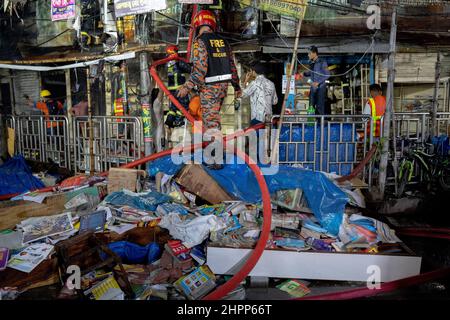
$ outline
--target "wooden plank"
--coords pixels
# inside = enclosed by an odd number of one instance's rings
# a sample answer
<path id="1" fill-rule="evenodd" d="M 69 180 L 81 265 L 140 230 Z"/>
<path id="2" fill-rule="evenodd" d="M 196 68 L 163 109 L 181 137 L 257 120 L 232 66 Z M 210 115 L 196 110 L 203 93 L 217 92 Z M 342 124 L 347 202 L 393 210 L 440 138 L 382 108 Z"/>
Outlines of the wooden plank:
<path id="1" fill-rule="evenodd" d="M 32 217 L 36 217 L 53 215 L 61 213 L 65 209 L 64 205 L 66 202 L 66 194 L 62 193 L 62 194 L 53 195 L 46 198 L 42 204 L 29 201 L 25 201 L 21 200 L 17 201 L 6 201 L 0 202 L 0 230 L 13 228 L 23 220 Z"/>
<path id="2" fill-rule="evenodd" d="M 0 287 L 17 287 L 20 291 L 49 285 L 54 284 L 59 282 L 58 262 L 56 257 L 51 259 L 46 260 L 36 267 L 32 272 L 28 273 L 23 272 L 10 268 L 6 268 L 4 271 L 0 272 Z"/>

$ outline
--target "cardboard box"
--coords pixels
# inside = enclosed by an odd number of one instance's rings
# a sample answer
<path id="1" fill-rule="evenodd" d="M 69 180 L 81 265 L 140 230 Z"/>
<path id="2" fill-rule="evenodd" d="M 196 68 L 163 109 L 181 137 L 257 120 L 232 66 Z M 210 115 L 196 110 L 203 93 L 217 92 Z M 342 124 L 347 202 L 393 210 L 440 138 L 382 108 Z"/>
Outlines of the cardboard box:
<path id="1" fill-rule="evenodd" d="M 50 195 L 41 203 L 37 203 L 25 200 L 9 201 L 4 201 L 0 202 L 0 230 L 11 229 L 23 220 L 33 217 L 49 216 L 59 214 L 66 210 L 65 205 L 72 198 L 82 193 L 94 196 L 99 197 L 99 202 L 103 195 L 106 186 L 100 185 L 91 187 L 62 193 L 57 193 Z"/>
<path id="2" fill-rule="evenodd" d="M 235 199 L 228 194 L 228 193 L 224 191 L 216 181 L 203 169 L 201 165 L 195 164 L 188 164 L 179 173 L 176 178 L 176 182 L 186 188 L 186 190 L 196 195 L 212 204 L 218 204 L 224 201 L 231 201 Z"/>
<path id="3" fill-rule="evenodd" d="M 66 203 L 66 193 L 61 193 L 59 194 L 51 195 L 44 200 L 43 203 L 37 203 L 23 200 L 13 201 L 4 201 L 0 203 L 0 230 L 13 228 L 23 220 L 32 217 L 48 216 L 58 214 L 65 210 L 64 204 Z"/>
<path id="4" fill-rule="evenodd" d="M 140 177 L 145 177 L 146 173 L 144 170 L 130 169 L 114 168 L 109 169 L 108 182 L 108 192 L 109 194 L 113 192 L 118 191 L 125 189 L 135 192 L 139 192 L 141 188 L 140 187 L 138 182 Z"/>

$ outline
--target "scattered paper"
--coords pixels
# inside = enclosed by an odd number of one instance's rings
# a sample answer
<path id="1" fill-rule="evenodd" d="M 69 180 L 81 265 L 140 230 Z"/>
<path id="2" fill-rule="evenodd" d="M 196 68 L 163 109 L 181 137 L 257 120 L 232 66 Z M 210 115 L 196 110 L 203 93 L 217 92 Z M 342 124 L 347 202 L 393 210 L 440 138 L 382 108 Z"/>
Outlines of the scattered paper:
<path id="1" fill-rule="evenodd" d="M 120 288 L 117 282 L 113 276 L 111 276 L 101 282 L 90 289 L 84 292 L 85 295 L 90 296 L 91 299 L 96 300 L 124 300 L 124 292 Z"/>
<path id="2" fill-rule="evenodd" d="M 190 248 L 201 243 L 208 238 L 210 232 L 217 231 L 225 228 L 226 226 L 220 219 L 213 215 L 198 217 L 194 219 L 183 221 L 178 213 L 169 213 L 169 215 L 162 217 L 159 226 L 169 230 L 170 235 L 176 239 L 180 239 L 186 247 Z"/>
<path id="3" fill-rule="evenodd" d="M 16 231 L 6 232 L 0 232 L 0 246 L 3 247 L 13 250 L 21 249 L 23 247 L 22 243 L 23 239 L 23 232 L 20 230 Z"/>
<path id="4" fill-rule="evenodd" d="M 136 227 L 136 225 L 134 224 L 122 224 L 118 225 L 112 225 L 108 226 L 108 229 L 111 231 L 115 232 L 120 235 Z"/>
<path id="5" fill-rule="evenodd" d="M 56 235 L 67 232 L 73 229 L 71 213 L 64 213 L 59 215 L 49 216 L 30 218 L 23 221 L 17 227 L 23 230 L 23 243 L 25 244 L 39 240 L 47 237 Z"/>
<path id="6" fill-rule="evenodd" d="M 82 193 L 74 197 L 64 205 L 66 209 L 69 209 L 76 208 L 84 204 L 87 204 L 89 201 L 85 193 Z"/>
<path id="7" fill-rule="evenodd" d="M 261 230 L 250 230 L 246 232 L 243 236 L 249 238 L 253 238 L 255 239 L 259 237 L 260 231 Z"/>
<path id="8" fill-rule="evenodd" d="M 74 235 L 79 231 L 75 229 L 73 229 L 67 232 L 55 236 L 52 236 L 48 238 L 48 242 L 53 245 L 61 241 L 69 239 L 69 238 Z"/>
<path id="9" fill-rule="evenodd" d="M 301 282 L 297 280 L 288 280 L 277 286 L 277 288 L 281 290 L 282 291 L 286 292 L 292 296 L 295 297 L 299 298 L 304 296 L 310 293 L 311 291 L 306 285 Z"/>
<path id="10" fill-rule="evenodd" d="M 54 247 L 53 245 L 44 243 L 40 243 L 31 245 L 23 250 L 19 253 L 12 256 L 8 263 L 8 267 L 27 273 L 29 273 L 33 270 L 48 257 L 51 253 Z"/>
<path id="11" fill-rule="evenodd" d="M 47 197 L 52 194 L 51 192 L 45 193 L 35 191 L 37 192 L 30 192 L 24 195 L 23 196 L 23 200 L 30 201 L 41 204 L 45 199 Z"/>

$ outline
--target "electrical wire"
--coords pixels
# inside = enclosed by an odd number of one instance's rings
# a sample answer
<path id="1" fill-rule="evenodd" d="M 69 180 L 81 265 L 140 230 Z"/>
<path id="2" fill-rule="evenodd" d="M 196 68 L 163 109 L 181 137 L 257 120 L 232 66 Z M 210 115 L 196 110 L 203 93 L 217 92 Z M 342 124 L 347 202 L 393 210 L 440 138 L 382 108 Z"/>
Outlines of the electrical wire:
<path id="1" fill-rule="evenodd" d="M 49 39 L 35 46 L 36 47 L 38 47 L 55 39 L 68 31 L 72 30 L 73 29 L 69 29 L 69 28 L 65 30 L 56 35 Z"/>
<path id="2" fill-rule="evenodd" d="M 360 58 L 355 64 L 355 65 L 342 74 L 334 74 L 333 77 L 339 77 L 347 75 L 349 73 L 358 66 L 373 46 L 375 41 L 375 37 L 376 33 L 375 34 L 371 36 L 372 40 L 371 44 Z M 282 41 L 285 44 L 286 48 L 290 49 L 290 47 L 278 31 L 273 24 L 271 19 L 267 16 L 268 19 L 272 27 L 275 31 L 278 36 Z M 314 74 L 322 76 L 328 76 L 328 74 L 324 74 L 317 72 L 314 71 L 310 69 L 305 65 L 301 63 L 297 55 L 296 59 L 298 64 L 299 64 L 305 68 L 305 69 Z"/>

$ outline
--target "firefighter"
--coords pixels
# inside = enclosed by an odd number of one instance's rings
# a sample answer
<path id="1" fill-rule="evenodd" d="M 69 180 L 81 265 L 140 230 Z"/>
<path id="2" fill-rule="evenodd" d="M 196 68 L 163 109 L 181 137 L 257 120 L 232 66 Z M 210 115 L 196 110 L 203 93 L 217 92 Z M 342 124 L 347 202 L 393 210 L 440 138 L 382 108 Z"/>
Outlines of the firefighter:
<path id="1" fill-rule="evenodd" d="M 189 79 L 179 90 L 178 97 L 185 97 L 194 87 L 198 88 L 201 104 L 201 109 L 203 128 L 206 131 L 204 135 L 206 139 L 214 141 L 215 148 L 212 149 L 223 151 L 221 132 L 221 126 L 220 109 L 227 94 L 228 86 L 230 82 L 234 88 L 236 98 L 241 97 L 241 90 L 239 84 L 239 79 L 230 46 L 224 39 L 215 33 L 217 25 L 215 16 L 211 11 L 205 10 L 201 10 L 194 18 L 193 25 L 197 32 L 197 36 L 193 45 L 193 69 Z M 205 153 L 205 161 L 207 166 L 213 169 L 221 169 L 223 160 L 212 152 L 211 157 Z"/>
<path id="2" fill-rule="evenodd" d="M 182 61 L 173 60 L 167 63 L 167 73 L 168 83 L 167 87 L 171 94 L 175 96 L 177 95 L 177 91 L 186 81 L 184 73 L 190 73 L 190 66 Z M 181 127 L 184 123 L 184 117 L 182 112 L 171 102 L 165 123 L 169 128 Z M 167 47 L 166 52 L 169 56 L 172 55 L 178 55 L 178 47 L 175 45 L 171 45 Z M 183 107 L 188 110 L 189 101 L 189 97 L 179 97 L 178 100 Z"/>
<path id="3" fill-rule="evenodd" d="M 367 102 L 363 111 L 363 114 L 372 116 L 374 124 L 374 128 L 371 128 L 370 123 L 367 127 L 367 138 L 371 133 L 375 139 L 379 139 L 381 135 L 381 120 L 385 113 L 386 107 L 386 100 L 382 93 L 382 89 L 380 85 L 376 84 L 372 84 L 369 88 L 370 93 L 371 97 Z"/>

